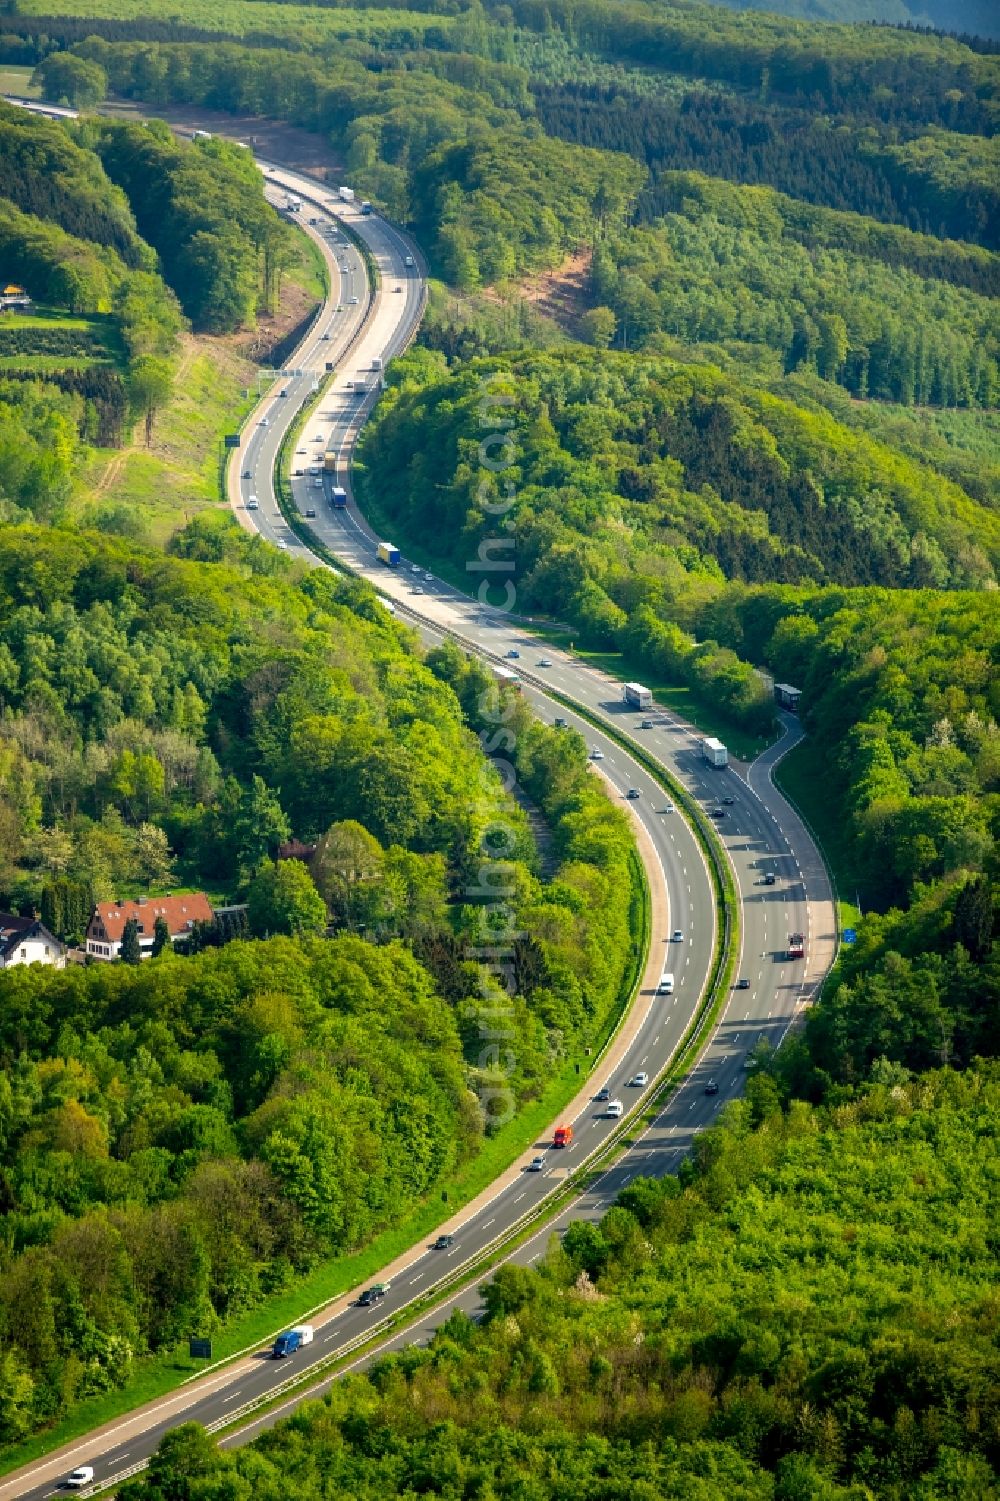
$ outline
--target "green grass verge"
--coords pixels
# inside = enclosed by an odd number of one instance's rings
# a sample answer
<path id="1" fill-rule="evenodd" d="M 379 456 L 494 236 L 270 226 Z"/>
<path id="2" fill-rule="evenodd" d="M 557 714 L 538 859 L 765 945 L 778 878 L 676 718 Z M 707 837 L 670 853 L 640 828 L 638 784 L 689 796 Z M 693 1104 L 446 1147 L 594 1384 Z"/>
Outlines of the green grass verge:
<path id="1" fill-rule="evenodd" d="M 827 862 L 841 911 L 849 919 L 858 915 L 857 895 L 861 889 L 861 880 L 853 859 L 854 852 L 849 828 L 842 817 L 837 802 L 830 797 L 830 777 L 827 759 L 822 750 L 813 740 L 805 738 L 774 767 L 773 778 L 776 786 L 796 808 L 809 826 Z"/>
<path id="2" fill-rule="evenodd" d="M 127 506 L 129 535 L 140 533 L 147 542 L 163 546 L 172 534 L 201 511 L 219 506 L 219 474 L 222 434 L 237 430 L 255 398 L 244 398 L 245 368 L 230 352 L 198 347 L 185 362 L 170 401 L 155 421 L 151 448 L 142 447 L 142 428 L 136 430 L 137 445 L 120 451 L 98 450 L 84 473 L 81 515 L 87 523 L 114 530 L 119 509 Z"/>
<path id="3" fill-rule="evenodd" d="M 411 1214 L 355 1253 L 325 1262 L 213 1336 L 215 1360 L 229 1358 L 247 1347 L 264 1343 L 275 1331 L 302 1318 L 304 1309 L 321 1305 L 370 1277 L 415 1243 L 434 1234 L 438 1226 L 487 1187 L 522 1152 L 534 1144 L 566 1103 L 574 1097 L 588 1071 L 587 1052 L 599 1053 L 621 1022 L 643 973 L 650 929 L 650 897 L 641 862 L 633 849 L 630 918 L 632 929 L 630 959 L 617 1002 L 591 1046 L 580 1058 L 568 1058 L 536 1099 L 529 1102 L 433 1195 L 415 1207 Z M 141 1362 L 125 1388 L 85 1401 L 50 1430 L 7 1450 L 0 1458 L 0 1475 L 37 1460 L 54 1449 L 172 1391 L 204 1367 L 176 1349 Z"/>
<path id="4" fill-rule="evenodd" d="M 329 295 L 330 282 L 327 264 L 318 245 L 306 231 L 293 224 L 295 235 L 296 257 L 283 273 L 284 278 L 299 288 L 312 302 L 323 303 Z"/>

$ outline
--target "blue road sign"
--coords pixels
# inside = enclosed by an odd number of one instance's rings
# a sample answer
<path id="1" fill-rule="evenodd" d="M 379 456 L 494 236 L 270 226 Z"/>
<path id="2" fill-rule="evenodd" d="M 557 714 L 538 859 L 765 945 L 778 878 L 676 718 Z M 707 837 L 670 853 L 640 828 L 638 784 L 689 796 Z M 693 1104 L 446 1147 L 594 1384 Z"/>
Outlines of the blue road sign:
<path id="1" fill-rule="evenodd" d="M 857 933 L 854 928 L 848 928 L 843 931 L 842 937 L 845 944 L 852 945 L 856 943 Z"/>

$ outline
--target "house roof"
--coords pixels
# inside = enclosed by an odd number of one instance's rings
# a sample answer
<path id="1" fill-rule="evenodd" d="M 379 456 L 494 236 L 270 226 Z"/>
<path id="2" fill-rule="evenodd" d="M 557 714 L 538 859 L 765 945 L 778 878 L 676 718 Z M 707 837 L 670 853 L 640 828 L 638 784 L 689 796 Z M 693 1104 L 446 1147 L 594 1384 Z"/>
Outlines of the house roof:
<path id="1" fill-rule="evenodd" d="M 3 289 L 3 295 L 25 295 L 25 291 L 24 287 L 16 284 L 7 284 Z"/>
<path id="2" fill-rule="evenodd" d="M 205 893 L 198 892 L 179 896 L 159 896 L 121 902 L 105 902 L 96 905 L 90 922 L 99 917 L 110 942 L 120 942 L 127 921 L 134 917 L 142 926 L 144 936 L 152 933 L 158 916 L 165 917 L 171 937 L 189 931 L 195 921 L 212 922 L 214 913 Z"/>
<path id="3" fill-rule="evenodd" d="M 0 959 L 5 959 L 23 942 L 36 937 L 52 944 L 58 951 L 62 952 L 63 946 L 44 926 L 37 918 L 28 918 L 17 915 L 0 912 Z"/>

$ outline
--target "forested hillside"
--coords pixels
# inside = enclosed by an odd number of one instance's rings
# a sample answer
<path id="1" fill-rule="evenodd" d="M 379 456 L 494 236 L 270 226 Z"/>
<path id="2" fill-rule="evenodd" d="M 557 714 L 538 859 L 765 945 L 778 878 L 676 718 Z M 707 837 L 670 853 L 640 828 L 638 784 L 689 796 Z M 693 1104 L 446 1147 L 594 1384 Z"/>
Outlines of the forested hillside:
<path id="1" fill-rule="evenodd" d="M 574 1226 L 534 1272 L 505 1267 L 488 1287 L 482 1327 L 455 1316 L 429 1347 L 394 1356 L 235 1456 L 182 1428 L 128 1492 L 147 1501 L 312 1495 L 555 1498 L 761 1497 L 761 1501 L 987 1501 L 999 1493 L 995 1265 L 998 1056 L 997 837 L 1000 830 L 1000 470 L 997 463 L 1000 65 L 979 5 L 856 0 L 709 5 L 678 0 L 511 0 L 511 4 L 299 5 L 122 0 L 22 1 L 0 20 L 0 56 L 68 78 L 67 55 L 149 112 L 169 102 L 278 118 L 322 135 L 345 181 L 415 233 L 434 276 L 424 342 L 395 365 L 362 449 L 357 494 L 454 569 L 494 534 L 480 449 L 483 378 L 504 392 L 519 607 L 570 624 L 573 643 L 764 736 L 775 711 L 758 669 L 801 686 L 805 743 L 779 772 L 821 833 L 857 933 L 800 1033 L 755 1056 L 745 1091 L 671 1180 L 633 1179 L 599 1226 Z M 476 746 L 489 679 L 450 646 L 424 660 L 365 588 L 318 572 L 305 579 L 260 542 L 192 523 L 166 558 L 59 530 L 11 531 L 0 572 L 0 887 L 72 923 L 94 893 L 172 880 L 247 899 L 251 936 L 206 952 L 80 974 L 3 977 L 2 1187 L 12 1231 L 2 1271 L 8 1441 L 39 1427 L 193 1325 L 209 1328 L 400 1217 L 489 1134 L 477 1009 L 496 987 L 468 958 L 481 913 L 463 895 L 489 811 L 501 807 L 516 840 L 516 1102 L 534 1100 L 573 1045 L 589 1045 L 612 1012 L 631 953 L 632 866 L 626 826 L 586 773 L 583 742 L 515 717 L 517 779 L 551 830 L 546 859 Z M 17 189 L 4 244 L 113 297 L 121 276 L 163 276 L 187 317 L 212 329 L 251 319 L 283 254 L 245 153 L 97 120 L 45 139 L 51 185 Z M 36 387 L 0 447 L 10 517 L 55 520 L 79 460 L 80 396 Z M 812 24 L 814 18 L 946 25 L 951 37 L 894 25 Z M 272 859 L 287 837 L 318 846 L 311 862 Z"/>
<path id="2" fill-rule="evenodd" d="M 0 1326 L 16 1399 L 5 1407 L 0 1436 L 6 1443 L 49 1421 L 82 1397 L 126 1383 L 137 1358 L 240 1312 L 324 1255 L 354 1248 L 408 1210 L 523 1101 L 538 1096 L 570 1047 L 586 1045 L 607 1024 L 632 961 L 633 881 L 627 825 L 588 773 L 583 741 L 528 722 L 519 707 L 518 776 L 552 826 L 555 852 L 546 878 L 523 812 L 506 794 L 463 720 L 460 698 L 473 726 L 497 690 L 458 653 L 439 652 L 428 670 L 367 588 L 319 571 L 300 578 L 264 544 L 233 536 L 230 563 L 202 564 L 151 555 L 78 533 L 8 529 L 0 544 L 0 810 L 2 906 L 33 900 L 73 925 L 94 898 L 171 887 L 179 878 L 248 899 L 251 934 L 286 938 L 131 966 L 5 971 L 0 977 L 0 1119 L 7 1238 L 2 1257 Z M 509 918 L 519 930 L 512 997 L 467 952 L 484 941 L 483 908 L 467 891 L 490 851 L 488 830 L 503 817 Z M 481 1007 L 503 1008 L 514 1072 L 483 1051 Z M 310 866 L 272 859 L 290 836 L 319 843 Z M 219 932 L 195 935 L 193 947 L 225 941 Z M 112 1284 L 86 1270 L 113 1262 Z M 197 527 L 177 547 L 198 549 Z"/>
<path id="3" fill-rule="evenodd" d="M 486 1320 L 481 1327 L 455 1313 L 429 1345 L 382 1359 L 370 1377 L 349 1377 L 250 1449 L 222 1454 L 192 1424 L 165 1439 L 146 1479 L 126 1487 L 128 1498 L 235 1497 L 327 1496 L 331 1486 L 360 1498 L 428 1496 L 581 1501 L 734 1495 L 753 1501 L 860 1501 L 866 1494 L 903 1501 L 996 1496 L 998 1378 L 994 1274 L 996 1183 L 989 1164 L 998 1147 L 999 1080 L 995 1063 L 961 1076 L 943 1070 L 911 1083 L 889 1067 L 852 1100 L 817 1108 L 798 1101 L 784 1114 L 773 1081 L 763 1074 L 697 1144 L 694 1162 L 676 1179 L 633 1181 L 598 1227 L 579 1223 L 552 1244 L 539 1271 L 503 1266 L 485 1290 Z"/>

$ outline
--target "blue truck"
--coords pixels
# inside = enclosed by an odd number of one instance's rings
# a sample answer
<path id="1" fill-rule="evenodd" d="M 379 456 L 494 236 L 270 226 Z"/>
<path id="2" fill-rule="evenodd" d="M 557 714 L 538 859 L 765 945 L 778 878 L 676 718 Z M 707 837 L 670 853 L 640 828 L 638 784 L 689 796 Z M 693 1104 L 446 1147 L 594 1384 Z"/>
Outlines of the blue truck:
<path id="1" fill-rule="evenodd" d="M 276 1359 L 288 1357 L 304 1346 L 312 1342 L 314 1337 L 314 1331 L 312 1325 L 300 1325 L 279 1335 L 272 1348 L 272 1356 Z"/>

